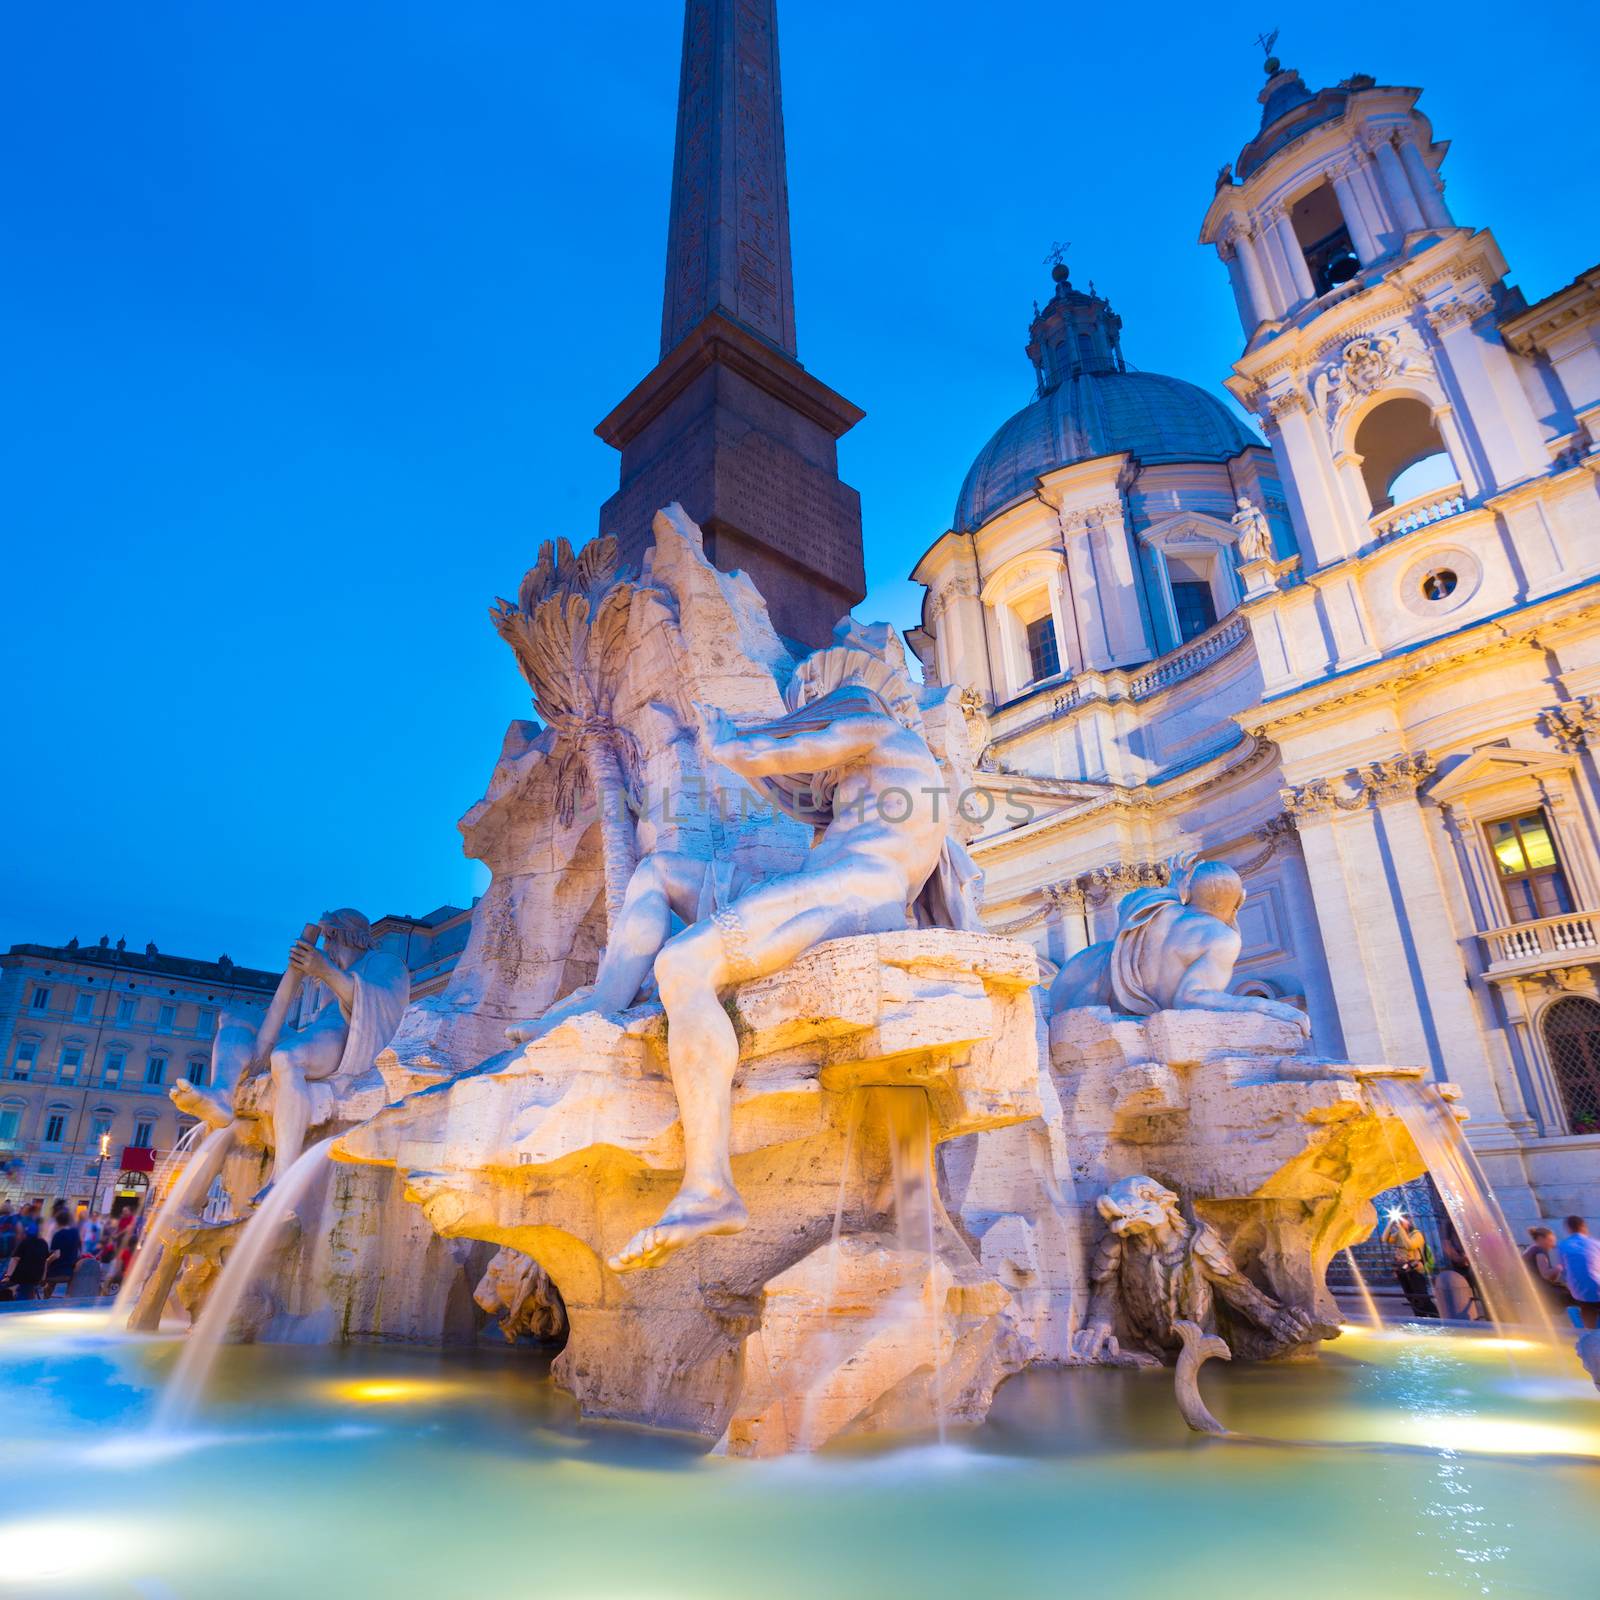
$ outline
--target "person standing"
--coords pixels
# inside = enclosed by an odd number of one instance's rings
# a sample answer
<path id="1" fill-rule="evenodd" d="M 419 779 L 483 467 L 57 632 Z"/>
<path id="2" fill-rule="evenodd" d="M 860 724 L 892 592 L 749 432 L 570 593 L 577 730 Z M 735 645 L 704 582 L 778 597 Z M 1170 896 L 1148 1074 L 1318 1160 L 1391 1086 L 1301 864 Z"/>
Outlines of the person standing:
<path id="1" fill-rule="evenodd" d="M 1426 1238 L 1404 1213 L 1396 1212 L 1382 1235 L 1382 1242 L 1390 1248 L 1397 1282 L 1416 1316 L 1420 1318 L 1437 1319 L 1438 1313 L 1432 1297 L 1426 1268 L 1428 1249 Z"/>
<path id="2" fill-rule="evenodd" d="M 1600 1243 L 1589 1235 L 1585 1219 L 1577 1214 L 1566 1218 L 1567 1236 L 1559 1246 L 1561 1263 L 1568 1291 L 1576 1304 L 1584 1329 L 1600 1329 Z"/>
<path id="3" fill-rule="evenodd" d="M 1564 1319 L 1566 1311 L 1573 1303 L 1566 1285 L 1554 1231 L 1542 1224 L 1528 1228 L 1530 1243 L 1521 1254 L 1530 1276 L 1547 1300 L 1553 1313 Z"/>
<path id="4" fill-rule="evenodd" d="M 64 1287 L 69 1285 L 81 1251 L 81 1235 L 66 1207 L 62 1205 L 57 1207 L 53 1215 L 54 1228 L 49 1241 L 50 1248 L 47 1260 L 45 1298 L 50 1298 L 58 1285 Z"/>

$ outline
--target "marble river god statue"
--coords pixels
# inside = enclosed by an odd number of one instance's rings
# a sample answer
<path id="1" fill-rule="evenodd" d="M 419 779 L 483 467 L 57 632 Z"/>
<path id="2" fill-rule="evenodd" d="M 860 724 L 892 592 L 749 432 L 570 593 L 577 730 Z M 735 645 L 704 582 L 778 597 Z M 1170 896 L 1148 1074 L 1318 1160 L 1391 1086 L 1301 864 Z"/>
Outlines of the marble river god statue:
<path id="1" fill-rule="evenodd" d="M 308 925 L 289 950 L 287 971 L 256 1037 L 248 1064 L 231 1094 L 219 1084 L 208 1090 L 185 1081 L 173 1086 L 169 1094 L 181 1110 L 219 1129 L 233 1125 L 246 1142 L 266 1143 L 274 1153 L 268 1187 L 286 1172 L 302 1154 L 308 1129 L 331 1120 L 341 1091 L 371 1067 L 377 1054 L 393 1037 L 409 999 L 409 974 L 402 961 L 375 948 L 369 920 L 357 910 L 343 909 L 324 913 L 318 923 Z M 291 1027 L 288 1017 L 296 1002 L 301 1000 L 299 1025 Z M 308 984 L 312 986 L 308 1004 L 303 995 Z"/>
<path id="2" fill-rule="evenodd" d="M 798 871 L 757 882 L 668 939 L 669 918 L 715 883 L 704 865 L 680 859 L 647 857 L 635 873 L 588 1004 L 626 1005 L 639 988 L 649 959 L 668 1022 L 668 1061 L 684 1129 L 685 1165 L 682 1186 L 657 1223 L 641 1231 L 607 1263 L 616 1272 L 653 1267 L 694 1239 L 739 1232 L 748 1218 L 730 1169 L 730 1092 L 739 1054 L 737 1036 L 720 997 L 727 988 L 781 971 L 803 953 L 831 939 L 896 931 L 913 922 L 972 927 L 970 892 L 975 870 L 950 832 L 951 807 L 938 763 L 929 748 L 911 683 L 888 658 L 879 631 L 846 623 L 836 643 L 801 662 L 786 691 L 786 716 L 742 730 L 717 709 L 697 705 L 715 763 L 752 784 L 780 809 L 816 828 L 814 847 Z M 545 1019 L 510 1029 L 513 1039 L 535 1039 L 550 1025 Z"/>
<path id="3" fill-rule="evenodd" d="M 1172 1009 L 1254 1012 L 1294 1024 L 1308 1037 L 1311 1023 L 1304 1012 L 1276 1000 L 1227 992 L 1242 942 L 1236 919 L 1246 893 L 1239 873 L 1223 862 L 1200 862 L 1190 853 L 1171 860 L 1167 886 L 1137 889 L 1122 897 L 1114 938 L 1091 945 L 1068 960 L 1054 979 L 1049 998 L 1051 1012 L 1096 1005 L 1129 1015 L 1146 1016 Z"/>

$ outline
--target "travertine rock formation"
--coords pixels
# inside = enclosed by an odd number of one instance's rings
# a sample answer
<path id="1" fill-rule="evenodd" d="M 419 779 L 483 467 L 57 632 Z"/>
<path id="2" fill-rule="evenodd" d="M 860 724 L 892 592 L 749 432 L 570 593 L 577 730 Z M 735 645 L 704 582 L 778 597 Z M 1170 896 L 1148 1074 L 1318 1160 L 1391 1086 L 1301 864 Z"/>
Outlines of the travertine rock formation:
<path id="1" fill-rule="evenodd" d="M 604 1262 L 634 1231 L 658 1213 L 682 1169 L 681 1126 L 664 1062 L 661 1010 L 651 1004 L 616 1018 L 577 1016 L 520 1052 L 502 1052 L 475 1071 L 410 1096 L 344 1137 L 335 1153 L 344 1161 L 394 1166 L 439 1233 L 509 1245 L 537 1259 L 557 1284 L 572 1331 L 555 1373 L 589 1413 L 690 1430 L 714 1438 L 771 1404 L 748 1380 L 747 1337 L 762 1326 L 766 1288 L 829 1243 L 837 1212 L 846 1240 L 887 1226 L 890 1164 L 856 1091 L 925 1095 L 935 1143 L 1038 1117 L 1037 963 L 1029 948 L 994 936 L 928 930 L 840 939 L 809 952 L 782 973 L 738 987 L 727 1002 L 741 1043 L 734 1097 L 733 1166 L 751 1221 L 737 1236 L 700 1240 L 649 1273 L 615 1274 Z M 987 1366 L 989 1387 L 1021 1354 L 1010 1338 L 1004 1291 L 983 1289 L 983 1274 L 952 1230 L 940 1223 L 938 1275 L 965 1308 L 950 1366 Z M 882 1342 L 827 1405 L 837 1427 L 861 1415 L 915 1372 L 916 1354 L 904 1340 Z M 841 1183 L 853 1119 L 866 1181 Z M 874 1320 L 878 1296 L 866 1295 L 856 1322 Z M 825 1369 L 808 1375 L 807 1388 L 829 1388 Z"/>

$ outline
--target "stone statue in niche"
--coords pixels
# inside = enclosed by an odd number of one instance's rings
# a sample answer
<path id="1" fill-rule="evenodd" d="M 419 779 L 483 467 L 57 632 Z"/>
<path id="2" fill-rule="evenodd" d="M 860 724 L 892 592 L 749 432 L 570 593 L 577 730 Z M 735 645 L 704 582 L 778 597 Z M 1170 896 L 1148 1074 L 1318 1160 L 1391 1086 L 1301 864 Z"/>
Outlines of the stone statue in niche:
<path id="1" fill-rule="evenodd" d="M 1260 1013 L 1293 1024 L 1309 1037 L 1310 1021 L 1304 1012 L 1276 1000 L 1227 992 L 1242 942 L 1236 919 L 1246 894 L 1240 875 L 1224 862 L 1199 862 L 1192 852 L 1172 859 L 1167 886 L 1135 889 L 1120 900 L 1115 936 L 1080 951 L 1064 964 L 1050 988 L 1049 1003 L 1052 1013 L 1079 1007 L 1105 1006 L 1116 1012 L 1144 1017 L 1169 1008 Z"/>
<path id="2" fill-rule="evenodd" d="M 1248 495 L 1239 495 L 1237 502 L 1238 509 L 1231 519 L 1232 526 L 1238 531 L 1237 544 L 1241 560 L 1247 563 L 1272 561 L 1275 557 L 1271 530 L 1264 511 L 1253 503 Z"/>
<path id="3" fill-rule="evenodd" d="M 265 1143 L 274 1151 L 269 1188 L 301 1155 L 308 1129 L 333 1119 L 340 1095 L 354 1079 L 372 1068 L 375 1057 L 392 1039 L 409 999 L 409 974 L 402 961 L 376 949 L 368 918 L 349 908 L 326 912 L 317 924 L 308 924 L 289 951 L 287 968 L 252 1044 L 239 1081 L 231 1093 L 218 1082 L 209 1089 L 182 1080 L 168 1091 L 179 1110 L 218 1128 L 233 1126 L 246 1143 Z M 308 984 L 312 986 L 298 1026 L 289 1025 L 289 1015 Z M 190 1193 L 203 1194 L 205 1189 L 189 1184 Z M 215 1157 L 219 1170 L 225 1146 Z"/>
<path id="4" fill-rule="evenodd" d="M 1091 1268 L 1091 1300 L 1086 1325 L 1077 1336 L 1073 1352 L 1083 1362 L 1172 1363 L 1190 1342 L 1180 1323 L 1210 1332 L 1215 1327 L 1217 1302 L 1221 1302 L 1239 1339 L 1252 1346 L 1248 1353 L 1257 1358 L 1280 1354 L 1298 1345 L 1334 1336 L 1335 1330 L 1262 1292 L 1241 1272 L 1212 1228 L 1186 1217 L 1178 1195 L 1147 1175 L 1135 1175 L 1120 1180 L 1098 1200 L 1098 1211 L 1109 1227 L 1096 1251 Z"/>
<path id="5" fill-rule="evenodd" d="M 509 1344 L 525 1335 L 544 1342 L 564 1338 L 568 1329 L 566 1310 L 558 1289 L 543 1268 L 525 1253 L 505 1246 L 491 1258 L 473 1294 L 474 1302 L 485 1312 L 498 1318 L 500 1331 Z"/>
<path id="6" fill-rule="evenodd" d="M 917 699 L 887 627 L 862 628 L 847 619 L 836 632 L 837 643 L 802 660 L 786 690 L 787 715 L 761 726 L 740 729 L 715 708 L 700 707 L 713 761 L 748 782 L 786 813 L 815 827 L 814 846 L 800 870 L 737 890 L 723 904 L 706 907 L 707 871 L 667 859 L 642 881 L 618 927 L 602 970 L 608 1002 L 639 984 L 649 955 L 668 1023 L 668 1061 L 684 1128 L 685 1170 L 681 1189 L 656 1225 L 641 1230 L 609 1263 L 618 1272 L 654 1266 L 694 1239 L 741 1231 L 748 1215 L 733 1181 L 729 1155 L 731 1082 L 738 1059 L 738 1039 L 720 998 L 729 987 L 782 970 L 804 952 L 830 939 L 923 926 L 972 928 L 976 870 L 951 832 L 954 807 L 927 741 Z M 685 907 L 692 892 L 702 900 L 695 921 L 663 943 L 674 898 Z"/>

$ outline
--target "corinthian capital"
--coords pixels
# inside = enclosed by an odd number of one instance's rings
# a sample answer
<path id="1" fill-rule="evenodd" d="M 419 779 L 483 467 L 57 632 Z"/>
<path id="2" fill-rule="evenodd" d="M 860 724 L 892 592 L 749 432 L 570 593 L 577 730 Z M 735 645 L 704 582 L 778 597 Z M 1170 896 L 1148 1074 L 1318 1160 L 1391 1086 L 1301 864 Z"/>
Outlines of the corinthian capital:
<path id="1" fill-rule="evenodd" d="M 1435 771 L 1435 762 L 1424 750 L 1372 762 L 1367 774 L 1362 777 L 1363 788 L 1377 803 L 1414 796 L 1419 785 Z"/>

